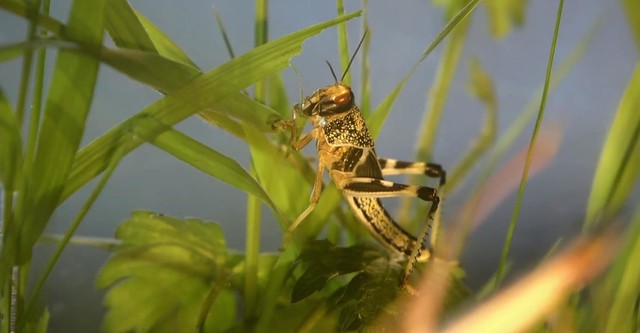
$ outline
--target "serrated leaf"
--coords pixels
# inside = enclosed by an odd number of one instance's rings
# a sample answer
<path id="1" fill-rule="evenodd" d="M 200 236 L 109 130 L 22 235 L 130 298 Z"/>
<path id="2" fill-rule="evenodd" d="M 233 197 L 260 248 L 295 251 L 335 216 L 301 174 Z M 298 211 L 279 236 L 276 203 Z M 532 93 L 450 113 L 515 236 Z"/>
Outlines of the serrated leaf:
<path id="1" fill-rule="evenodd" d="M 300 278 L 296 281 L 291 294 L 291 302 L 294 303 L 298 302 L 316 292 L 323 289 L 326 285 L 328 281 L 333 276 L 324 266 L 311 264 L 304 272 Z"/>
<path id="2" fill-rule="evenodd" d="M 122 242 L 100 272 L 96 282 L 98 288 L 109 288 L 104 303 L 109 309 L 103 323 L 105 332 L 148 332 L 174 332 L 188 330 L 195 330 L 199 315 L 205 299 L 212 292 L 220 292 L 226 285 L 226 275 L 224 267 L 226 259 L 226 245 L 221 228 L 217 224 L 194 219 L 181 220 L 148 212 L 135 212 L 130 219 L 121 224 L 115 236 Z M 221 300 L 213 303 L 211 311 L 220 306 L 235 307 L 235 300 L 230 304 L 228 295 Z"/>
<path id="3" fill-rule="evenodd" d="M 292 302 L 297 302 L 311 295 L 317 291 L 324 289 L 333 278 L 343 275 L 366 270 L 375 271 L 377 266 L 375 262 L 388 259 L 384 253 L 375 248 L 368 248 L 364 245 L 360 245 L 348 247 L 340 247 L 332 244 L 326 240 L 314 240 L 307 244 L 300 255 L 297 260 L 298 263 L 308 265 L 301 277 L 299 277 L 294 285 L 291 296 Z"/>
<path id="4" fill-rule="evenodd" d="M 340 311 L 338 326 L 339 330 L 351 330 L 358 329 L 363 325 L 367 325 L 373 322 L 380 314 L 398 295 L 401 290 L 401 285 L 400 283 L 403 270 L 401 266 L 394 269 L 374 273 L 364 272 L 357 275 L 351 280 L 347 286 L 342 298 L 338 301 L 337 305 L 343 307 Z"/>
<path id="5" fill-rule="evenodd" d="M 593 227 L 598 217 L 611 217 L 619 211 L 630 192 L 633 188 L 640 173 L 640 111 L 640 62 L 636 67 L 623 95 L 620 100 L 616 114 L 603 147 L 595 174 L 587 208 L 585 228 Z"/>
<path id="6" fill-rule="evenodd" d="M 125 121 L 100 137 L 81 150 L 74 161 L 73 168 L 65 187 L 62 198 L 63 200 L 69 196 L 106 168 L 109 153 L 113 151 L 115 147 L 122 146 L 126 154 L 140 145 L 142 140 L 131 135 L 130 128 L 135 128 L 140 120 L 146 117 L 152 117 L 168 126 L 172 126 L 193 114 L 206 108 L 226 97 L 243 89 L 255 82 L 286 67 L 291 57 L 300 52 L 302 42 L 306 39 L 328 27 L 357 16 L 360 12 L 356 12 L 344 16 L 323 22 L 268 43 L 254 49 L 232 60 L 213 70 L 195 78 L 185 85 L 144 109 L 143 111 Z"/>

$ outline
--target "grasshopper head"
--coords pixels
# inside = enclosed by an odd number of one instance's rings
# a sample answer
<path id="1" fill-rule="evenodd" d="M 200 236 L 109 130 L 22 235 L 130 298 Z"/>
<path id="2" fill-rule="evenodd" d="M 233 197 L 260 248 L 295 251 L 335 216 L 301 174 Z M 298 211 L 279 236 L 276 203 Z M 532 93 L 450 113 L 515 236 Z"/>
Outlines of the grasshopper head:
<path id="1" fill-rule="evenodd" d="M 306 98 L 303 103 L 294 105 L 294 112 L 299 115 L 307 117 L 318 116 L 322 117 L 339 114 L 349 111 L 354 106 L 354 95 L 349 86 L 341 82 L 327 86 L 316 91 L 310 96 Z"/>

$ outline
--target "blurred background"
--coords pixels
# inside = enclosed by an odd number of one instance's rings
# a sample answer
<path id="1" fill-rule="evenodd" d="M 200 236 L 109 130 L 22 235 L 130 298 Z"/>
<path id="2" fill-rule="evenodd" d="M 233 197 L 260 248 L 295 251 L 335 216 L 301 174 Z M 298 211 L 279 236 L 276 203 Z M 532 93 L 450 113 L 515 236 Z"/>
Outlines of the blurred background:
<path id="1" fill-rule="evenodd" d="M 587 51 L 559 87 L 549 96 L 544 123 L 561 125 L 565 134 L 558 156 L 545 170 L 528 182 L 511 257 L 516 272 L 530 267 L 543 257 L 558 239 L 572 237 L 580 230 L 596 164 L 604 137 L 639 54 L 631 36 L 625 13 L 617 1 L 582 0 L 565 2 L 556 55 L 556 64 L 566 57 L 598 20 L 602 20 Z M 491 38 L 486 8 L 481 3 L 473 14 L 473 19 L 437 137 L 433 160 L 450 169 L 477 136 L 483 123 L 484 106 L 468 93 L 469 59 L 475 56 L 494 81 L 499 104 L 498 137 L 533 98 L 543 84 L 557 8 L 557 1 L 530 1 L 526 7 L 524 24 L 502 39 Z M 77 233 L 84 236 L 112 237 L 117 226 L 134 210 L 149 210 L 179 217 L 195 217 L 219 222 L 223 227 L 229 248 L 244 250 L 246 197 L 244 193 L 196 170 L 151 146 L 144 145 L 124 159 Z M 215 5 L 220 12 L 236 54 L 241 54 L 253 48 L 254 10 L 252 1 L 209 1 L 131 0 L 132 5 L 180 45 L 201 69 L 207 71 L 230 60 L 210 6 Z M 371 44 L 370 53 L 372 102 L 374 109 L 406 74 L 446 23 L 442 9 L 430 1 L 407 0 L 402 2 L 371 1 L 369 5 Z M 104 310 L 101 304 L 103 293 L 94 289 L 94 277 L 109 254 L 93 248 L 70 246 L 48 281 L 44 295 L 51 314 L 50 332 L 89 332 L 98 330 Z M 413 158 L 430 86 L 442 49 L 441 45 L 422 64 L 400 95 L 376 142 L 379 156 L 408 160 Z M 102 65 L 83 145 L 162 96 L 157 92 L 131 80 L 108 67 Z M 462 261 L 470 288 L 480 288 L 495 270 L 515 200 L 514 193 L 470 236 Z M 301 83 L 290 68 L 283 73 L 291 104 L 297 103 L 300 89 L 307 94 L 334 81 L 324 60 L 338 66 L 336 29 L 332 28 L 305 42 L 303 52 L 291 62 L 299 69 Z M 269 4 L 269 38 L 274 39 L 336 16 L 334 2 L 277 0 Z M 246 143 L 193 117 L 178 125 L 180 130 L 248 166 L 249 154 Z M 47 233 L 62 234 L 83 203 L 95 181 L 67 201 L 57 212 Z M 28 28 L 25 21 L 0 10 L 0 44 L 22 41 Z M 0 86 L 15 104 L 21 68 L 21 59 L 0 63 Z M 265 251 L 276 251 L 281 239 L 279 226 L 265 208 L 261 248 Z M 444 222 L 461 206 L 472 184 L 463 184 L 462 188 L 444 202 Z M 53 248 L 50 244 L 37 247 L 33 275 L 37 277 Z M 347 23 L 352 51 L 362 35 L 360 18 Z M 52 1 L 51 15 L 64 22 L 67 18 L 69 1 Z M 524 147 L 530 139 L 532 124 L 521 137 L 511 153 Z M 359 95 L 359 59 L 352 71 L 354 94 Z M 360 9 L 361 1 L 346 1 L 346 12 Z M 49 65 L 55 58 L 55 50 L 48 53 Z M 640 195 L 636 189 L 632 197 L 637 199 Z"/>

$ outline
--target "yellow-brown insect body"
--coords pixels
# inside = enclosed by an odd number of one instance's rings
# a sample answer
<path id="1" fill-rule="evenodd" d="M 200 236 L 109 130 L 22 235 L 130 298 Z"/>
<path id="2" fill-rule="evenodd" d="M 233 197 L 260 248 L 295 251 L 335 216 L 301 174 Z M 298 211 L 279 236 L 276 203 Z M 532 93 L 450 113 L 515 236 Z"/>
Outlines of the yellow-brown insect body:
<path id="1" fill-rule="evenodd" d="M 367 227 L 373 236 L 388 248 L 409 256 L 419 241 L 399 226 L 380 203 L 379 197 L 397 196 L 396 193 L 403 195 L 415 187 L 384 181 L 383 172 L 374 148 L 374 142 L 359 109 L 355 104 L 351 88 L 343 83 L 337 83 L 318 90 L 304 100 L 303 105 L 294 105 L 294 114 L 309 117 L 314 127 L 308 138 L 301 139 L 297 146 L 306 145 L 312 137 L 316 139 L 316 145 L 319 157 L 319 169 L 327 168 L 337 187 L 341 190 L 358 220 Z M 430 255 L 429 249 L 421 245 L 417 257 L 419 261 L 427 260 Z M 315 188 L 312 194 L 312 205 L 315 197 L 319 197 L 319 190 Z M 318 170 L 321 177 L 322 170 Z"/>

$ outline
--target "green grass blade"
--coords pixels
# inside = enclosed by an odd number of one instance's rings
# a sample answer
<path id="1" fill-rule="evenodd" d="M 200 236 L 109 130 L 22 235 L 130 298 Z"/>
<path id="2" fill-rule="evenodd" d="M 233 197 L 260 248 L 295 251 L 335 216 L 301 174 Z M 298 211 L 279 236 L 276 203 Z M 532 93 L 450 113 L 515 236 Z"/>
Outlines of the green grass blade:
<path id="1" fill-rule="evenodd" d="M 64 250 L 89 211 L 101 193 L 111 176 L 122 159 L 122 151 L 115 151 L 111 158 L 108 167 L 98 183 L 87 199 L 58 244 L 53 254 L 49 260 L 44 271 L 39 277 L 36 286 L 32 292 L 26 308 L 26 316 L 23 318 L 28 318 L 34 315 L 36 301 L 39 299 L 40 293 L 45 283 L 53 269 L 57 263 Z"/>
<path id="2" fill-rule="evenodd" d="M 156 53 L 175 62 L 197 69 L 197 67 L 181 48 L 167 37 L 164 33 L 145 17 L 130 6 L 129 2 L 125 0 L 114 0 L 108 2 L 107 11 L 107 30 L 118 47 L 126 48 Z"/>
<path id="3" fill-rule="evenodd" d="M 197 69 L 199 67 L 188 57 L 186 53 L 165 34 L 149 20 L 134 9 L 134 12 L 142 24 L 145 30 L 148 34 L 156 49 L 159 54 L 167 58 L 172 60 Z"/>
<path id="4" fill-rule="evenodd" d="M 640 13 L 640 2 L 636 0 L 621 0 L 623 9 L 627 15 L 627 19 L 629 23 L 632 34 L 635 40 L 636 45 L 640 50 L 640 16 L 637 14 Z"/>
<path id="5" fill-rule="evenodd" d="M 146 84 L 164 93 L 173 91 L 181 87 L 195 77 L 201 74 L 199 70 L 195 68 L 154 53 L 135 50 L 102 48 L 99 56 L 102 61 L 131 78 L 135 80 Z"/>
<path id="6" fill-rule="evenodd" d="M 470 92 L 485 105 L 485 120 L 481 132 L 467 152 L 463 156 L 447 176 L 446 193 L 451 194 L 461 182 L 471 169 L 479 160 L 482 154 L 490 147 L 494 140 L 497 126 L 497 99 L 492 79 L 480 66 L 477 58 L 472 58 L 470 63 L 471 77 L 469 85 Z"/>
<path id="7" fill-rule="evenodd" d="M 57 48 L 62 50 L 84 54 L 98 59 L 131 78 L 135 80 L 148 85 L 162 92 L 170 92 L 182 86 L 201 73 L 198 69 L 170 59 L 155 53 L 131 49 L 112 49 L 104 47 L 100 48 L 91 47 L 83 43 L 68 41 L 48 39 L 41 39 L 7 45 L 0 47 L 0 61 L 7 61 L 22 55 L 25 50 L 48 48 Z"/>
<path id="8" fill-rule="evenodd" d="M 16 163 L 20 155 L 22 144 L 18 124 L 15 115 L 15 111 L 2 90 L 0 88 L 0 142 L 3 142 L 0 146 L 0 182 L 2 182 L 5 196 L 12 196 L 10 192 L 14 187 L 14 178 L 16 170 Z M 7 212 L 12 210 L 10 208 L 4 207 L 3 211 Z M 3 224 L 3 228 L 8 227 Z M 6 236 L 6 230 L 2 230 L 4 231 Z"/>
<path id="9" fill-rule="evenodd" d="M 0 8 L 17 16 L 30 20 L 30 16 L 29 7 L 26 3 L 16 1 L 0 0 Z M 38 23 L 40 26 L 45 28 L 57 35 L 61 35 L 63 33 L 64 29 L 63 30 L 64 25 L 59 21 L 43 13 L 39 13 L 37 16 Z"/>
<path id="10" fill-rule="evenodd" d="M 530 166 L 538 132 L 544 115 L 551 74 L 553 66 L 555 51 L 562 15 L 564 0 L 560 0 L 558 6 L 557 15 L 554 32 L 551 44 L 543 91 L 535 125 L 531 138 L 524 168 L 516 201 L 505 240 L 500 260 L 496 274 L 496 285 L 499 285 L 502 281 L 504 269 L 506 268 L 508 257 L 519 213 L 520 208 L 524 194 Z"/>
<path id="11" fill-rule="evenodd" d="M 236 93 L 214 104 L 214 105 L 200 113 L 205 119 L 207 115 L 215 114 L 222 114 L 237 119 L 242 122 L 249 123 L 256 127 L 260 132 L 271 132 L 273 122 L 281 118 L 281 115 L 273 109 L 261 103 L 259 103 L 247 95 L 240 93 Z"/>
<path id="12" fill-rule="evenodd" d="M 430 44 L 410 71 L 391 92 L 376 109 L 367 120 L 368 127 L 373 137 L 377 137 L 396 99 L 406 83 L 414 73 L 419 65 L 451 31 L 461 23 L 473 10 L 476 7 L 480 0 L 472 0 L 463 8 L 450 20 L 448 22 L 443 29 Z"/>
<path id="13" fill-rule="evenodd" d="M 211 5 L 212 10 L 214 14 L 215 20 L 218 27 L 223 38 L 224 43 L 230 58 L 235 58 L 235 53 L 232 46 L 224 25 L 221 15 L 219 11 L 215 5 Z"/>
<path id="14" fill-rule="evenodd" d="M 136 130 L 135 134 L 143 138 L 148 142 L 197 169 L 220 180 L 245 192 L 252 194 L 259 198 L 268 205 L 275 209 L 274 205 L 263 189 L 251 175 L 243 169 L 241 165 L 229 157 L 209 147 L 174 129 L 164 125 L 160 124 L 154 119 L 148 118 L 146 124 L 142 124 Z M 151 131 L 146 128 L 164 127 L 160 134 L 156 136 L 150 136 Z"/>
<path id="15" fill-rule="evenodd" d="M 38 139 L 37 152 L 28 184 L 29 190 L 19 197 L 17 217 L 22 225 L 19 236 L 18 263 L 25 263 L 31 256 L 32 247 L 41 234 L 49 218 L 59 203 L 60 197 L 83 133 L 84 123 L 90 107 L 97 75 L 99 63 L 95 58 L 67 51 L 60 51 L 52 77 L 52 81 L 45 108 L 41 131 Z M 104 1 L 76 1 L 73 5 L 65 34 L 90 45 L 100 45 L 103 33 L 103 17 Z"/>
<path id="16" fill-rule="evenodd" d="M 637 301 L 640 296 L 640 265 L 636 264 L 640 262 L 640 210 L 636 215 L 626 234 L 624 246 L 612 268 L 609 271 L 608 281 L 612 292 L 607 294 L 611 303 L 608 309 L 609 316 L 606 319 L 605 332 L 633 332 L 637 330 L 637 320 L 638 312 Z"/>
<path id="17" fill-rule="evenodd" d="M 600 217 L 608 218 L 613 216 L 619 211 L 634 185 L 640 172 L 640 111 L 640 62 L 636 67 L 618 106 L 616 114 L 603 147 L 595 174 L 589 199 L 584 229 L 588 230 L 595 226 L 596 220 Z"/>
<path id="18" fill-rule="evenodd" d="M 369 57 L 372 31 L 370 31 L 368 19 L 368 0 L 363 0 L 362 30 L 363 34 L 367 32 L 361 47 L 361 86 L 359 107 L 361 112 L 365 118 L 369 117 L 372 108 L 371 104 L 370 73 L 370 61 Z"/>
<path id="19" fill-rule="evenodd" d="M 494 37 L 503 38 L 507 36 L 512 31 L 514 24 L 519 26 L 523 24 L 525 19 L 525 12 L 527 1 L 517 0 L 485 0 L 484 3 L 486 7 L 489 18 L 489 24 L 491 32 Z"/>
<path id="20" fill-rule="evenodd" d="M 106 12 L 106 23 L 105 27 L 110 36 L 118 47 L 146 51 L 156 53 L 156 48 L 144 28 L 130 4 L 125 0 L 110 0 L 107 5 Z"/>
<path id="21" fill-rule="evenodd" d="M 346 26 L 346 23 L 342 23 L 337 26 L 337 30 L 338 50 L 340 59 L 341 69 L 341 73 L 335 73 L 339 76 L 345 75 L 342 81 L 348 85 L 350 85 L 351 80 L 351 76 L 349 72 L 345 72 L 348 66 L 350 57 L 348 43 L 348 38 Z M 337 15 L 344 15 L 344 0 L 336 0 Z M 340 76 L 338 79 L 340 80 Z"/>
<path id="22" fill-rule="evenodd" d="M 192 80 L 186 85 L 147 107 L 142 111 L 103 135 L 79 151 L 74 162 L 73 168 L 61 198 L 65 199 L 105 169 L 107 161 L 106 156 L 115 146 L 124 145 L 128 153 L 141 144 L 142 140 L 129 134 L 121 134 L 122 127 L 135 129 L 144 118 L 151 117 L 168 126 L 172 126 L 197 112 L 207 108 L 224 98 L 243 89 L 253 83 L 288 66 L 290 58 L 300 52 L 302 42 L 306 39 L 335 24 L 358 16 L 361 12 L 356 12 L 317 24 L 256 48 Z"/>

